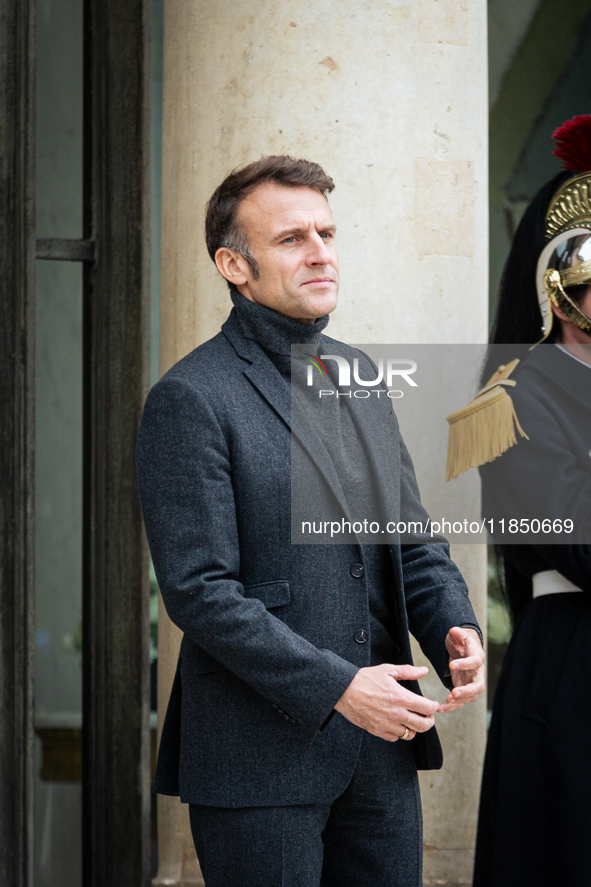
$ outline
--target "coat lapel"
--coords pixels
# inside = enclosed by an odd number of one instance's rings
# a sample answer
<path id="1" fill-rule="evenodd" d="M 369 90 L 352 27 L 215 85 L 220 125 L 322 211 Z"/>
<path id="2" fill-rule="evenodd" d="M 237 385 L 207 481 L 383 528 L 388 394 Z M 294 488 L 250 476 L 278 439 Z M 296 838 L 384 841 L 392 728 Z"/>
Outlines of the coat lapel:
<path id="1" fill-rule="evenodd" d="M 254 356 L 253 362 L 243 370 L 244 374 L 250 381 L 260 394 L 280 417 L 289 429 L 291 429 L 290 390 L 287 382 L 279 373 L 269 358 L 257 345 L 259 354 Z"/>
<path id="2" fill-rule="evenodd" d="M 293 425 L 295 429 L 300 429 L 301 433 L 292 429 L 292 434 L 306 451 L 309 457 L 317 466 L 326 480 L 346 518 L 351 521 L 349 508 L 339 476 L 332 459 L 317 429 L 314 419 L 302 398 L 298 396 L 297 391 L 293 391 L 291 400 L 293 416 Z"/>
<path id="3" fill-rule="evenodd" d="M 303 429 L 305 433 L 294 435 L 316 465 L 328 483 L 345 515 L 349 518 L 349 512 L 340 480 L 329 454 L 315 426 L 297 397 L 292 398 L 290 386 L 277 370 L 262 348 L 254 340 L 245 338 L 236 315 L 233 310 L 222 329 L 240 357 L 248 363 L 242 371 L 259 393 L 284 422 L 292 434 L 292 409 L 295 415 L 295 427 Z"/>
<path id="4" fill-rule="evenodd" d="M 384 520 L 397 520 L 400 516 L 400 490 L 394 479 L 400 479 L 400 456 L 398 444 L 399 436 L 389 400 L 382 397 L 373 401 L 369 399 L 352 400 L 350 404 L 355 424 L 369 465 L 372 473 Z"/>
<path id="5" fill-rule="evenodd" d="M 223 333 L 230 342 L 238 355 L 245 363 L 243 372 L 257 390 L 291 430 L 290 403 L 290 395 L 289 386 L 281 376 L 263 350 L 255 341 L 244 336 L 234 308 L 222 328 Z"/>

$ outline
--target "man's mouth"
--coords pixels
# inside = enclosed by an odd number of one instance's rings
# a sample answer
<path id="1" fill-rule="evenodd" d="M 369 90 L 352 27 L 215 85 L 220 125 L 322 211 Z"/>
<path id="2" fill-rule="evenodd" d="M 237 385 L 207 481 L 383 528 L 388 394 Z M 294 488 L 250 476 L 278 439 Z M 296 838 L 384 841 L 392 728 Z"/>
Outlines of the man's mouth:
<path id="1" fill-rule="evenodd" d="M 303 282 L 302 286 L 306 286 L 321 285 L 328 283 L 333 283 L 335 282 L 332 278 L 328 277 L 321 277 L 319 278 L 315 278 L 311 280 Z"/>

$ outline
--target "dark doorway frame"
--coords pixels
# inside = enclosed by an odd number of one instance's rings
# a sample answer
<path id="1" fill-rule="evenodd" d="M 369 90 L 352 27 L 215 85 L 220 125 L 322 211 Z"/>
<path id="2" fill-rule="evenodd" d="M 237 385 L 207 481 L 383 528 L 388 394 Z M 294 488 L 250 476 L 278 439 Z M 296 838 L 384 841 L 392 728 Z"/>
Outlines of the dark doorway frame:
<path id="1" fill-rule="evenodd" d="M 35 138 L 34 134 L 35 8 L 33 0 L 0 0 L 0 415 L 0 745 L 0 883 L 5 887 L 29 887 L 32 855 L 33 770 L 34 488 L 34 258 L 84 262 L 83 658 L 83 887 L 147 887 L 150 876 L 149 603 L 148 559 L 135 480 L 134 455 L 137 430 L 149 379 L 149 4 L 144 0 L 84 0 L 84 233 L 80 242 L 46 238 L 36 244 L 34 225 Z"/>
<path id="2" fill-rule="evenodd" d="M 34 17 L 30 3 L 17 0 L 0 0 L 0 480 L 0 830 L 2 845 L 0 852 L 0 882 L 7 887 L 28 887 L 32 840 L 33 746 L 33 664 L 32 649 L 34 592 L 33 575 L 34 367 L 34 163 L 33 115 L 34 111 Z"/>

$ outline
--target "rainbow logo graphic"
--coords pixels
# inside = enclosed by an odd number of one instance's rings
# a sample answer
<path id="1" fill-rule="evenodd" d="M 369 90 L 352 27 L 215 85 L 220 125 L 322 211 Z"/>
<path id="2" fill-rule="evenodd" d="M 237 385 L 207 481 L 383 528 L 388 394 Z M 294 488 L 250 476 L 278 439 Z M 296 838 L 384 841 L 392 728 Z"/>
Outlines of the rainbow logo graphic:
<path id="1" fill-rule="evenodd" d="M 304 353 L 307 358 L 308 365 L 307 370 L 307 386 L 313 386 L 313 371 L 314 367 L 320 372 L 321 376 L 325 376 L 328 377 L 326 366 L 320 358 L 313 354 L 305 353 Z"/>
<path id="2" fill-rule="evenodd" d="M 327 370 L 325 365 L 321 359 L 315 355 L 307 353 L 304 353 L 308 359 L 308 363 L 311 364 L 318 369 L 321 375 L 328 376 Z"/>

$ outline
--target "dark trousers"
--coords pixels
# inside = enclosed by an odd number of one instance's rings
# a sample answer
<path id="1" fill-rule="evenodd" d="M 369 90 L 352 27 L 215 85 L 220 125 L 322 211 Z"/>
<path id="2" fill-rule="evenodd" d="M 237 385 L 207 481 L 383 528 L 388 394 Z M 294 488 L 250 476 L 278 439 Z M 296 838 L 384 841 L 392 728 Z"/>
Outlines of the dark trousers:
<path id="1" fill-rule="evenodd" d="M 245 808 L 221 808 L 193 805 L 189 807 L 192 833 L 206 887 L 383 887 L 419 887 L 422 883 L 422 819 L 416 767 L 411 745 L 401 740 L 392 744 L 365 733 L 358 764 L 345 792 L 331 804 Z"/>

